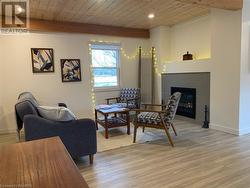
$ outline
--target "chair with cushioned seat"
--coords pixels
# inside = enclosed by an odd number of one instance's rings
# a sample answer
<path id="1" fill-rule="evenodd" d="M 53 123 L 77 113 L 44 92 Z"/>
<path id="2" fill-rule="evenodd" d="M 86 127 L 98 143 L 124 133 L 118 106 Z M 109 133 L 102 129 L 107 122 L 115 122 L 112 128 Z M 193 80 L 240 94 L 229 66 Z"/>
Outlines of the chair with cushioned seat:
<path id="1" fill-rule="evenodd" d="M 136 138 L 137 128 L 139 127 L 143 127 L 143 132 L 145 127 L 160 129 L 166 130 L 165 131 L 168 139 L 172 147 L 173 146 L 174 146 L 172 139 L 169 132 L 169 128 L 172 127 L 175 134 L 177 137 L 177 135 L 173 122 L 178 106 L 181 97 L 181 93 L 177 92 L 170 96 L 167 105 L 153 105 L 147 104 L 146 107 L 149 106 L 160 106 L 164 108 L 166 108 L 161 111 L 152 110 L 144 109 L 135 109 L 136 113 L 136 116 L 134 124 L 134 138 L 133 142 L 135 143 L 136 142 Z"/>
<path id="2" fill-rule="evenodd" d="M 116 100 L 114 101 L 116 102 L 111 104 L 116 104 L 120 106 L 121 107 L 132 109 L 140 108 L 140 98 L 141 100 L 140 89 L 138 88 L 123 88 L 120 93 L 120 95 L 119 97 L 115 97 L 106 99 L 108 105 L 112 103 L 110 102 Z"/>

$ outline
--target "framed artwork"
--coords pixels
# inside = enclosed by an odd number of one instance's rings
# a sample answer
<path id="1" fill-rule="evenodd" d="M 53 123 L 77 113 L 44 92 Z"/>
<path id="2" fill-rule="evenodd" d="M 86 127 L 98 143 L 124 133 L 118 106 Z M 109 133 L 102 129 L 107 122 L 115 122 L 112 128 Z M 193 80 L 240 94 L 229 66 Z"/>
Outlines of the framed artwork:
<path id="1" fill-rule="evenodd" d="M 49 48 L 31 48 L 32 66 L 33 73 L 39 73 L 54 72 L 54 58 L 53 49 Z"/>
<path id="2" fill-rule="evenodd" d="M 61 70 L 62 82 L 80 82 L 81 80 L 81 74 L 80 59 L 61 59 Z"/>

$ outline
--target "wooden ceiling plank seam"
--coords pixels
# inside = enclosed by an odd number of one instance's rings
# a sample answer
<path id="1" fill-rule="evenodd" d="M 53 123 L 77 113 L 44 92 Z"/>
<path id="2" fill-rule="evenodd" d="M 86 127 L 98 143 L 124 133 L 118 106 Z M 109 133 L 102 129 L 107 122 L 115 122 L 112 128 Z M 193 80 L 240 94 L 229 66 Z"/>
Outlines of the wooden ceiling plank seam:
<path id="1" fill-rule="evenodd" d="M 154 3 L 156 3 L 152 1 L 148 3 L 144 3 L 144 4 L 140 6 L 139 4 L 139 7 L 133 6 L 135 8 L 131 9 L 130 10 L 130 11 L 128 15 L 127 17 L 126 15 L 127 21 L 123 23 L 126 27 L 130 27 L 131 25 L 130 23 L 132 19 L 133 21 L 136 16 L 137 20 L 136 18 L 137 25 L 141 24 L 142 19 L 144 22 L 146 19 L 146 22 L 150 21 L 147 17 L 147 15 L 151 12 L 155 12 L 153 11 L 154 7 Z M 140 15 L 144 15 L 142 16 L 140 18 Z M 121 16 L 126 16 L 124 15 L 123 15 Z M 134 22 L 133 25 L 135 24 Z"/>
<path id="2" fill-rule="evenodd" d="M 107 11 L 112 4 L 113 3 L 117 0 L 109 0 L 108 2 L 101 7 L 95 11 L 96 16 L 97 15 L 101 15 L 100 14 L 102 15 L 106 15 L 110 13 Z"/>
<path id="3" fill-rule="evenodd" d="M 127 16 L 125 15 L 129 15 L 126 17 L 128 20 L 129 22 L 131 20 L 129 20 L 132 17 L 137 17 L 137 19 L 139 15 L 142 15 L 147 18 L 147 15 L 151 12 L 153 12 L 148 10 L 153 9 L 148 7 L 152 7 L 152 4 L 148 3 L 149 4 L 142 4 L 144 5 L 138 4 L 133 6 L 133 8 L 129 9 L 129 14 L 127 13 L 123 13 L 122 12 L 121 17 Z"/>
<path id="4" fill-rule="evenodd" d="M 85 21 L 85 17 L 89 16 L 87 14 L 87 10 L 92 6 L 94 5 L 92 4 L 96 2 L 89 0 L 88 0 L 86 1 L 84 2 L 86 3 L 82 3 L 79 7 L 80 7 L 76 13 L 73 19 L 76 20 L 80 20 Z"/>
<path id="5" fill-rule="evenodd" d="M 94 12 L 101 5 L 101 3 L 103 3 L 104 1 L 94 1 L 94 3 L 92 4 L 92 6 L 89 7 L 87 10 L 87 12 L 86 12 L 87 14 L 91 14 L 91 12 Z M 92 14 L 93 14 L 93 13 Z"/>
<path id="6" fill-rule="evenodd" d="M 113 17 L 117 17 L 121 12 L 126 11 L 129 9 L 126 7 L 130 7 L 127 5 L 131 5 L 133 4 L 133 0 L 132 1 L 131 3 L 131 0 L 122 0 L 124 1 L 120 1 L 122 2 L 109 13 L 115 16 Z"/>

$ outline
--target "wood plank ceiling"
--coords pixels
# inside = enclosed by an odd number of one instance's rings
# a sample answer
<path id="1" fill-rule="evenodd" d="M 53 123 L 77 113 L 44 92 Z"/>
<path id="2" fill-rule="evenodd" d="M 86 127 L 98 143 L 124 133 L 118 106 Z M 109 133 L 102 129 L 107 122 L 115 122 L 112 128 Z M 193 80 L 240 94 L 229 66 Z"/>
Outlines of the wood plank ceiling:
<path id="1" fill-rule="evenodd" d="M 208 14 L 211 7 L 223 8 L 233 10 L 238 9 L 242 7 L 242 0 L 168 0 L 30 0 L 30 18 L 54 21 L 86 23 L 124 27 L 149 29 L 161 25 L 165 25 L 170 26 L 190 19 L 196 17 Z M 155 19 L 149 20 L 147 16 L 150 12 L 155 14 Z"/>
<path id="2" fill-rule="evenodd" d="M 222 9 L 233 10 L 238 10 L 242 8 L 243 4 L 243 0 L 177 0 L 177 1 L 185 3 L 191 3 L 191 4 L 203 7 L 209 7 Z"/>

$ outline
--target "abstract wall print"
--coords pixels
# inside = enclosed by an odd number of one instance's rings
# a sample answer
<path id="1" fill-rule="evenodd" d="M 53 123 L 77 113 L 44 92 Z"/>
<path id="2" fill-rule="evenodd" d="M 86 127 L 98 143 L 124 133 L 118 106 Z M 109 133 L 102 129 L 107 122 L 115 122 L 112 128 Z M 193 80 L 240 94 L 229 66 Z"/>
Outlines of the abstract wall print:
<path id="1" fill-rule="evenodd" d="M 49 48 L 31 48 L 32 63 L 32 67 L 33 73 L 39 73 L 54 72 L 54 62 L 53 53 L 53 49 Z"/>
<path id="2" fill-rule="evenodd" d="M 62 82 L 80 82 L 81 80 L 81 73 L 80 60 L 78 59 L 61 59 L 61 68 L 62 78 Z"/>

